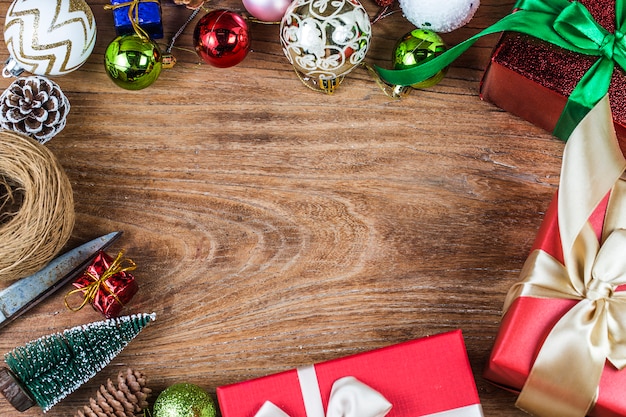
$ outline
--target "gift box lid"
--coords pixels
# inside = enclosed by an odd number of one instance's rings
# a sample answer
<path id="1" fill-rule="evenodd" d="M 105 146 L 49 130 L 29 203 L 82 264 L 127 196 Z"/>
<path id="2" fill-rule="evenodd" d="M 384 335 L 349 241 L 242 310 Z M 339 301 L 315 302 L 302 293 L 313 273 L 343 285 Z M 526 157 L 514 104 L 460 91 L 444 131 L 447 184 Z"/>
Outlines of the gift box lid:
<path id="1" fill-rule="evenodd" d="M 333 383 L 342 377 L 351 376 L 382 394 L 393 405 L 387 417 L 408 417 L 429 416 L 436 413 L 440 416 L 482 416 L 480 402 L 461 331 L 456 330 L 320 363 L 313 366 L 316 373 L 324 411 L 327 407 Z M 218 401 L 223 417 L 253 417 L 266 401 L 271 401 L 291 417 L 312 417 L 306 415 L 302 391 L 297 369 L 293 369 L 279 373 L 217 388 Z"/>

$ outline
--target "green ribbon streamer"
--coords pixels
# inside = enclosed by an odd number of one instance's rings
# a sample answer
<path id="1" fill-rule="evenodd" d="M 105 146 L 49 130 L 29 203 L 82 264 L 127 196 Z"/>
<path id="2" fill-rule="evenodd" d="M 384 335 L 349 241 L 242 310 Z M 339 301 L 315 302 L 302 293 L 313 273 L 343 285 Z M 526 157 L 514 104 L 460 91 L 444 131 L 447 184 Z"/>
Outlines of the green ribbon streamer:
<path id="1" fill-rule="evenodd" d="M 622 28 L 626 28 L 626 19 L 625 0 L 616 0 L 616 30 L 614 34 L 609 32 L 597 23 L 591 14 L 580 2 L 564 0 L 518 0 L 514 12 L 506 16 L 491 26 L 433 59 L 411 68 L 400 70 L 390 70 L 375 66 L 376 71 L 385 82 L 394 85 L 409 86 L 429 78 L 451 64 L 480 38 L 487 35 L 507 31 L 518 32 L 532 36 L 564 49 L 581 54 L 599 57 L 596 61 L 580 80 L 571 94 L 553 132 L 554 135 L 565 141 L 580 121 L 608 91 L 615 64 L 626 70 L 626 42 Z"/>

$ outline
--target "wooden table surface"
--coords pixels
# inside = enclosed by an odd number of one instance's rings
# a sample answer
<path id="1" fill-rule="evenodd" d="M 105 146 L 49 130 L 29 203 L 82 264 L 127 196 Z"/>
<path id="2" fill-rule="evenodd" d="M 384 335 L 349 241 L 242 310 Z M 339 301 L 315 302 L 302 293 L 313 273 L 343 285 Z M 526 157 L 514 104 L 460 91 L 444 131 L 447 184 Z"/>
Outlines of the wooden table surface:
<path id="1" fill-rule="evenodd" d="M 356 68 L 332 96 L 312 91 L 303 85 L 280 49 L 278 25 L 251 24 L 252 52 L 237 66 L 222 70 L 202 63 L 192 48 L 193 23 L 176 42 L 177 66 L 164 72 L 152 86 L 140 91 L 128 91 L 114 85 L 104 72 L 103 53 L 115 36 L 111 12 L 103 9 L 106 0 L 87 0 L 97 19 L 98 40 L 90 59 L 77 71 L 55 79 L 72 103 L 66 128 L 47 145 L 62 163 L 72 183 L 77 219 L 69 247 L 117 229 L 125 233 L 109 252 L 122 250 L 139 265 L 134 273 L 141 288 L 124 313 L 155 312 L 158 318 L 101 372 L 46 414 L 52 417 L 71 416 L 110 377 L 129 366 L 145 373 L 155 394 L 176 382 L 192 382 L 215 394 L 215 387 L 459 328 L 462 329 L 485 415 L 499 417 L 526 415 L 514 407 L 515 397 L 483 380 L 482 373 L 499 326 L 504 297 L 517 278 L 558 182 L 563 144 L 544 131 L 478 98 L 479 82 L 498 36 L 484 37 L 451 67 L 446 78 L 437 86 L 396 101 L 385 96 L 365 69 Z M 63 304 L 65 288 L 1 331 L 1 353 L 41 336 L 104 318 L 90 307 L 71 313 Z M 398 13 L 373 25 L 373 42 L 366 61 L 388 67 L 394 43 L 413 27 Z M 471 23 L 442 37 L 453 46 L 510 13 L 514 0 L 484 0 Z M 162 1 L 165 45 L 191 12 L 166 0 Z M 207 2 L 205 8 L 245 11 L 239 1 Z M 1 398 L 0 415 L 10 417 L 21 415 Z M 370 0 L 363 4 L 372 16 L 379 8 Z M 33 407 L 21 416 L 41 416 L 41 410 Z M 0 16 L 5 16 L 10 1 L 1 0 Z M 2 90 L 13 80 L 0 79 Z M 9 56 L 3 46 L 0 61 Z"/>

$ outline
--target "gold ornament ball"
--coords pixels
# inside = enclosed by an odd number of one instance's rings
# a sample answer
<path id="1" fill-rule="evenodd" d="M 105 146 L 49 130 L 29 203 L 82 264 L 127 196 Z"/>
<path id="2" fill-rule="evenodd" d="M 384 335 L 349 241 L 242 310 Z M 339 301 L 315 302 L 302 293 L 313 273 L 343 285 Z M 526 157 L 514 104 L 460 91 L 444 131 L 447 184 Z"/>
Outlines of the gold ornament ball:
<path id="1" fill-rule="evenodd" d="M 216 417 L 217 413 L 217 409 L 214 401 L 205 390 L 198 386 L 190 383 L 177 383 L 167 388 L 160 393 L 154 404 L 153 413 L 153 417 Z"/>

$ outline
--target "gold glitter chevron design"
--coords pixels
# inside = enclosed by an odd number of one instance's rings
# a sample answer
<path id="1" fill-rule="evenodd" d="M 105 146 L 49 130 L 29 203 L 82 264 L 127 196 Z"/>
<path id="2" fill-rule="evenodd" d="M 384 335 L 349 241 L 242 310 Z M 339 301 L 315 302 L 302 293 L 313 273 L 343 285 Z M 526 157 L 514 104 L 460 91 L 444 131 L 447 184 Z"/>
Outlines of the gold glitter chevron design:
<path id="1" fill-rule="evenodd" d="M 73 71 L 83 64 L 84 59 L 77 63 L 70 63 L 73 48 L 81 48 L 81 56 L 89 53 L 95 44 L 96 37 L 94 16 L 88 5 L 83 0 L 57 0 L 54 12 L 50 17 L 51 9 L 46 10 L 43 18 L 41 10 L 35 7 L 15 11 L 17 1 L 12 4 L 7 14 L 7 20 L 5 24 L 5 34 L 12 30 L 12 36 L 5 40 L 8 48 L 16 53 L 16 60 L 35 65 L 40 68 L 45 67 L 44 73 L 47 74 L 52 72 L 59 59 L 61 60 L 58 70 L 59 74 Z M 78 33 L 82 31 L 83 42 L 75 42 L 62 36 L 62 40 L 54 42 L 46 42 L 45 36 L 56 33 L 64 34 L 70 32 Z M 66 50 L 65 54 L 50 52 L 59 48 Z M 67 19 L 68 16 L 75 15 L 75 12 L 81 12 L 78 16 Z M 30 50 L 38 52 L 33 54 Z"/>

